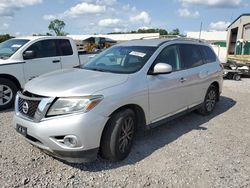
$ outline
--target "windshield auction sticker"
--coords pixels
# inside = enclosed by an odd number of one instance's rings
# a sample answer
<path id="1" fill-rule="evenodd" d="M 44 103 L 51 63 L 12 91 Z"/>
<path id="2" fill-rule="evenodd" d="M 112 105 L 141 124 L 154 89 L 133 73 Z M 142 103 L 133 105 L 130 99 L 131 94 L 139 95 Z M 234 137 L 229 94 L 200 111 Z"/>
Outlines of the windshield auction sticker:
<path id="1" fill-rule="evenodd" d="M 23 45 L 18 44 L 14 44 L 10 47 L 15 48 L 19 48 Z"/>
<path id="2" fill-rule="evenodd" d="M 142 57 L 142 58 L 146 56 L 146 53 L 139 52 L 135 51 L 132 51 L 128 54 L 135 56 Z"/>

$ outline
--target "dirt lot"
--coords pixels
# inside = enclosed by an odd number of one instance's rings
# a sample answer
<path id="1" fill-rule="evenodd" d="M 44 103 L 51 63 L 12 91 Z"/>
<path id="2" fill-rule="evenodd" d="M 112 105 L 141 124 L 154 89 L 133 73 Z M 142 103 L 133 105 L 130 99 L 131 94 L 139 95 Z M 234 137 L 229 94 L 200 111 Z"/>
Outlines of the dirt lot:
<path id="1" fill-rule="evenodd" d="M 12 121 L 13 111 L 5 112 L 0 112 L 0 187 L 102 187 L 250 187 L 250 79 L 245 79 L 239 82 L 226 80 L 224 83 L 224 87 L 221 99 L 213 115 L 206 117 L 201 116 L 195 113 L 191 113 L 185 116 L 172 121 L 165 125 L 146 132 L 139 133 L 135 144 L 129 157 L 122 162 L 116 163 L 112 163 L 99 159 L 93 163 L 73 165 L 64 163 L 49 156 L 29 144 L 18 134 L 12 129 Z"/>

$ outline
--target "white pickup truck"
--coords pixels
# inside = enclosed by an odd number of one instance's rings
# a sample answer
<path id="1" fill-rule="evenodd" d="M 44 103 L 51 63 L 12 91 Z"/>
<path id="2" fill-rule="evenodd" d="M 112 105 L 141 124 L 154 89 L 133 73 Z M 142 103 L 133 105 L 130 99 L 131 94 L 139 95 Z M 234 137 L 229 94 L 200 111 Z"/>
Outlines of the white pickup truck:
<path id="1" fill-rule="evenodd" d="M 30 80 L 41 75 L 55 70 L 74 67 L 84 63 L 88 55 L 79 56 L 76 46 L 75 42 L 70 38 L 66 37 L 57 37 L 37 36 L 35 37 L 29 37 L 17 38 L 6 41 L 0 44 L 0 110 L 3 110 L 9 108 L 13 105 L 15 96 L 17 91 L 23 88 L 24 84 Z"/>

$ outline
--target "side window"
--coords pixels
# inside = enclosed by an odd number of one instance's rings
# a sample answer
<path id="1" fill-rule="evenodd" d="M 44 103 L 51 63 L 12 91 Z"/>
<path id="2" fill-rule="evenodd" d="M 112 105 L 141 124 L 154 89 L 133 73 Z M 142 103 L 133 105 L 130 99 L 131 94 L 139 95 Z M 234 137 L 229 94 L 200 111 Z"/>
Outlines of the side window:
<path id="1" fill-rule="evenodd" d="M 41 58 L 52 57 L 57 56 L 56 41 L 54 40 L 41 40 L 43 41 L 39 41 L 30 46 L 26 51 L 32 51 L 30 50 L 34 51 L 34 53 L 35 57 L 33 58 Z"/>
<path id="2" fill-rule="evenodd" d="M 201 46 L 201 49 L 202 53 L 205 63 L 211 63 L 216 61 L 216 56 L 212 49 L 210 47 L 206 46 Z"/>
<path id="3" fill-rule="evenodd" d="M 161 51 L 157 58 L 156 57 L 155 63 L 166 63 L 171 65 L 173 69 L 173 71 L 179 70 L 180 68 L 179 54 L 178 53 L 177 46 L 169 46 L 167 47 Z"/>
<path id="4" fill-rule="evenodd" d="M 56 41 L 58 41 L 58 45 L 59 51 L 60 51 L 62 56 L 66 56 L 73 55 L 73 52 L 72 47 L 69 40 L 63 39 L 59 40 Z"/>
<path id="5" fill-rule="evenodd" d="M 190 44 L 180 44 L 179 46 L 181 59 L 182 63 L 182 69 L 186 69 L 191 68 L 202 65 L 203 63 L 201 55 L 199 48 L 199 46 Z"/>

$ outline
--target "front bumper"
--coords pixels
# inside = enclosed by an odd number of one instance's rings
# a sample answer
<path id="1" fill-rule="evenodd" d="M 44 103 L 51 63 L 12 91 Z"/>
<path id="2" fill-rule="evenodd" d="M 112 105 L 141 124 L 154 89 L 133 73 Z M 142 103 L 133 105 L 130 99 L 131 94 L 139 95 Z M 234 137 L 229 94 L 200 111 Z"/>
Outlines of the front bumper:
<path id="1" fill-rule="evenodd" d="M 108 120 L 108 117 L 104 117 L 93 113 L 90 110 L 90 112 L 78 114 L 63 116 L 59 116 L 48 119 L 45 119 L 39 122 L 35 122 L 27 119 L 23 117 L 19 114 L 16 114 L 14 118 L 14 128 L 17 129 L 17 125 L 24 127 L 27 131 L 25 136 L 27 141 L 48 153 L 49 154 L 66 161 L 75 163 L 84 162 L 95 160 L 97 155 L 101 137 L 103 129 L 105 125 Z M 63 143 L 63 138 L 69 135 L 73 135 L 77 140 L 77 146 L 73 147 L 69 147 Z"/>

